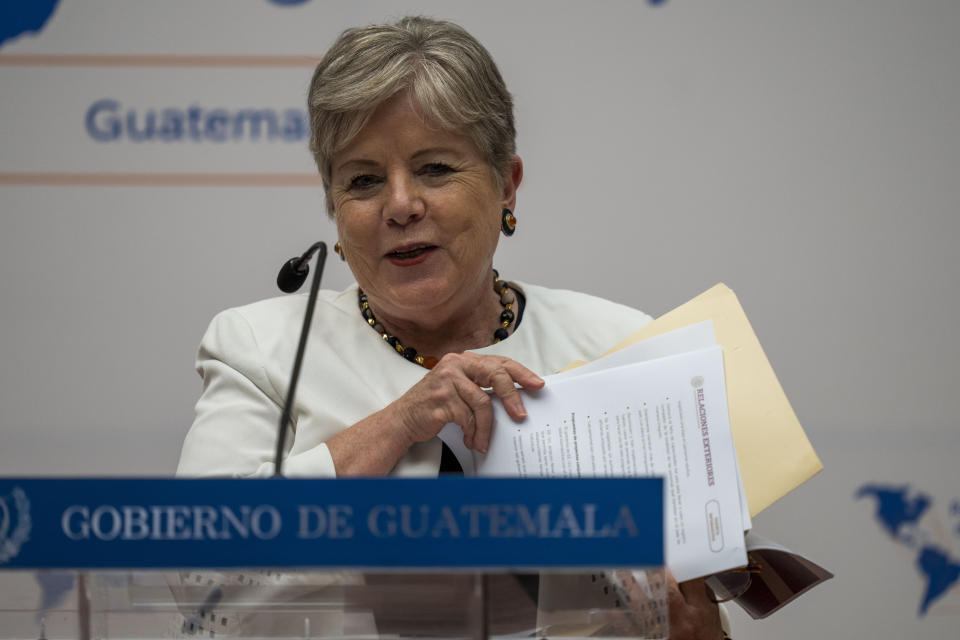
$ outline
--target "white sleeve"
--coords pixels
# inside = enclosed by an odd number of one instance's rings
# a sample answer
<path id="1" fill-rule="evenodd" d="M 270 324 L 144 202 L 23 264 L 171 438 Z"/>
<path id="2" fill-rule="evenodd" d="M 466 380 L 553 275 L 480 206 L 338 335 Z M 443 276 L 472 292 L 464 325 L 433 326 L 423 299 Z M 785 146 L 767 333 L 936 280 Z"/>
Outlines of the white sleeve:
<path id="1" fill-rule="evenodd" d="M 183 445 L 177 475 L 197 477 L 265 477 L 273 475 L 277 428 L 286 390 L 277 390 L 267 369 L 267 360 L 260 348 L 253 330 L 240 311 L 233 309 L 218 314 L 212 321 L 200 345 L 196 366 L 203 380 L 203 391 L 196 405 L 196 417 Z M 336 475 L 333 460 L 325 443 L 285 459 L 284 470 L 287 476 L 332 477 Z M 286 451 L 290 450 L 295 434 L 295 424 L 292 431 L 288 426 Z"/>

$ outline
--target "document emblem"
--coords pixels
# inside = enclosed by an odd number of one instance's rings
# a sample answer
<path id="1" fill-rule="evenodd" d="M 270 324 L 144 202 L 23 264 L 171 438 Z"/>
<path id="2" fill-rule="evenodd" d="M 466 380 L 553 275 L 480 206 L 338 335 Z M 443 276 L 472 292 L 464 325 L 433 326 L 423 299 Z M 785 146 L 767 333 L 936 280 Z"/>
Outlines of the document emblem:
<path id="1" fill-rule="evenodd" d="M 14 487 L 9 495 L 0 496 L 0 564 L 5 563 L 18 555 L 22 544 L 28 540 L 31 530 L 30 503 L 24 491 L 19 487 Z"/>
<path id="2" fill-rule="evenodd" d="M 707 531 L 711 551 L 716 552 L 722 551 L 724 547 L 722 523 L 720 509 L 720 503 L 716 500 L 711 500 L 705 504 Z"/>

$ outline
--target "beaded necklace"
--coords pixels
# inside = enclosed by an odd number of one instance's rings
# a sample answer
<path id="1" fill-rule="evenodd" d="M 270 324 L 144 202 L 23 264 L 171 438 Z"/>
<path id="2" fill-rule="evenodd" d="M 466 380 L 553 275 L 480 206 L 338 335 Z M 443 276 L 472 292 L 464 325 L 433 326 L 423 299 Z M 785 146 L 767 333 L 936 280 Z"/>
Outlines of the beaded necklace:
<path id="1" fill-rule="evenodd" d="M 358 297 L 361 314 L 370 326 L 400 355 L 408 360 L 431 370 L 438 363 L 438 359 L 432 356 L 425 356 L 418 354 L 414 348 L 405 346 L 394 336 L 388 333 L 382 323 L 377 320 L 370 306 L 366 294 L 360 289 Z M 516 302 L 516 295 L 511 289 L 508 283 L 499 279 L 499 273 L 494 269 L 493 282 L 494 293 L 498 293 L 503 310 L 499 317 L 500 325 L 493 334 L 493 344 L 497 343 L 509 336 L 508 328 L 516 317 L 513 307 Z"/>

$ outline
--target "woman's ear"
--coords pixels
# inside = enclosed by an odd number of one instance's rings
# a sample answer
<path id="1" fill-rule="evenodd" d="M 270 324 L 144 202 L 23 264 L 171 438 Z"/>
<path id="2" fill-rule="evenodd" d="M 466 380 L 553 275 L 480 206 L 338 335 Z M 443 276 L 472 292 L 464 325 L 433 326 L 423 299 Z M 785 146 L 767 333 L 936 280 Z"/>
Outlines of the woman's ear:
<path id="1" fill-rule="evenodd" d="M 514 154 L 512 163 L 508 171 L 504 177 L 503 186 L 503 207 L 511 210 L 515 210 L 517 190 L 522 181 L 523 175 L 523 166 L 522 159 L 518 156 Z"/>

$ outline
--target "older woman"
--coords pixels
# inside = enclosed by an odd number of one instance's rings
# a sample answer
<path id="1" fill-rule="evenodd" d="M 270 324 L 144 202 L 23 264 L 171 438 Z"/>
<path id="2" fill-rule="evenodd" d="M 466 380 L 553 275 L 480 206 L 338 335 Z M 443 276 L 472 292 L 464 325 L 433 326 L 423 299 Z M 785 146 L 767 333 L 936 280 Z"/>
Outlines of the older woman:
<path id="1" fill-rule="evenodd" d="M 484 453 L 492 428 L 491 402 L 501 402 L 515 420 L 526 416 L 517 386 L 532 390 L 544 385 L 540 375 L 554 372 L 575 359 L 591 360 L 650 320 L 644 313 L 592 296 L 501 279 L 492 264 L 500 237 L 513 235 L 517 194 L 524 168 L 516 153 L 512 100 L 490 55 L 473 37 L 454 24 L 421 18 L 404 18 L 397 23 L 347 30 L 317 66 L 308 94 L 313 150 L 340 239 L 335 248 L 358 282 L 342 292 L 321 291 L 303 369 L 284 468 L 286 475 L 333 476 L 360 475 L 435 476 L 441 468 L 442 446 L 436 435 L 450 421 L 463 427 L 465 445 Z M 189 475 L 265 476 L 273 473 L 274 433 L 287 386 L 306 298 L 291 295 L 219 313 L 202 341 L 197 365 L 205 384 L 195 420 L 184 445 L 178 473 Z M 678 621 L 713 639 L 720 636 L 715 605 L 708 604 L 702 583 L 672 589 Z"/>

